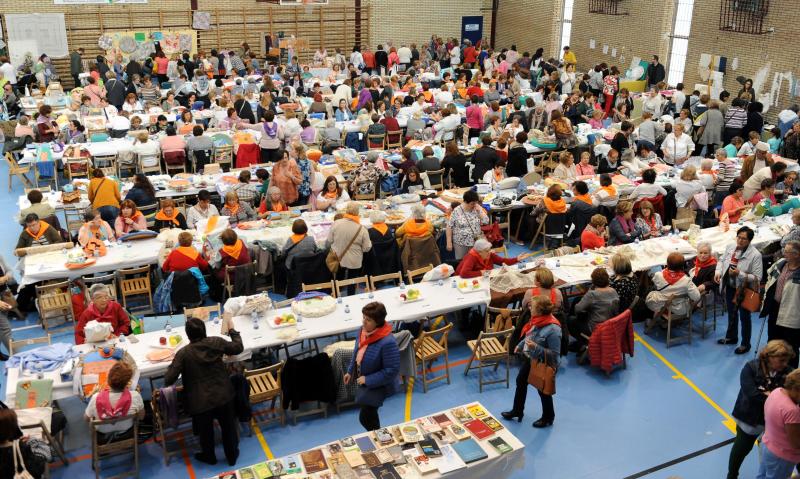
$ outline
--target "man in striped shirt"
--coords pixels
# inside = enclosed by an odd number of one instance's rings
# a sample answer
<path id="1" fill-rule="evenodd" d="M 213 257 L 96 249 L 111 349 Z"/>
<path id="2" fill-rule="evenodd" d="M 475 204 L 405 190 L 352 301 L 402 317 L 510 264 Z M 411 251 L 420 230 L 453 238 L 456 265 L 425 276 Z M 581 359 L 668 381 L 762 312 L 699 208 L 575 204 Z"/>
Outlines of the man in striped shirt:
<path id="1" fill-rule="evenodd" d="M 739 171 L 736 162 L 729 158 L 727 152 L 723 147 L 716 151 L 716 158 L 718 162 L 718 170 L 716 179 L 716 183 L 714 203 L 715 206 L 721 205 L 723 200 L 729 193 L 729 189 L 734 180 L 739 176 Z"/>

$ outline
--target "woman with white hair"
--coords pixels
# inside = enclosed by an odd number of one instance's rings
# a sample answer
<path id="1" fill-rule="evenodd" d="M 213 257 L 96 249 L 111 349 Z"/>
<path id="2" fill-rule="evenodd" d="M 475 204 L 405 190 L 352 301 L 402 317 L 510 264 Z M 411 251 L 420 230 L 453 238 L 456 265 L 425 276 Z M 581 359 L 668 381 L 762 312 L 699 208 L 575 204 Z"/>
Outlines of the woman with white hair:
<path id="1" fill-rule="evenodd" d="M 84 312 L 79 317 L 75 330 L 75 344 L 84 344 L 85 338 L 84 330 L 87 323 L 93 320 L 102 323 L 110 323 L 112 326 L 112 335 L 117 336 L 124 334 L 129 334 L 131 330 L 130 325 L 130 318 L 120 304 L 113 300 L 108 286 L 101 283 L 90 286 L 89 295 L 91 302 Z"/>
<path id="2" fill-rule="evenodd" d="M 410 218 L 397 229 L 395 233 L 398 243 L 401 247 L 406 239 L 413 238 L 423 239 L 432 235 L 434 230 L 432 223 L 427 220 L 425 208 L 422 204 L 417 204 L 412 207 Z"/>
<path id="3" fill-rule="evenodd" d="M 395 229 L 386 224 L 386 215 L 383 211 L 377 210 L 373 210 L 370 214 L 370 218 L 371 226 L 368 230 L 369 236 L 373 244 L 387 241 L 395 238 Z"/>
<path id="4" fill-rule="evenodd" d="M 664 161 L 669 165 L 680 165 L 686 161 L 694 150 L 695 146 L 690 136 L 684 132 L 684 125 L 676 122 L 673 133 L 668 134 L 661 145 L 661 149 L 664 155 Z"/>
<path id="5" fill-rule="evenodd" d="M 710 191 L 715 189 L 717 178 L 717 173 L 712 170 L 713 163 L 712 159 L 708 158 L 704 158 L 701 162 L 701 170 L 698 176 L 705 189 Z"/>
<path id="6" fill-rule="evenodd" d="M 650 165 L 646 162 L 637 157 L 635 152 L 633 148 L 628 148 L 623 151 L 621 155 L 621 165 L 626 168 L 635 175 L 640 175 L 643 170 L 650 168 Z"/>
<path id="7" fill-rule="evenodd" d="M 694 261 L 694 265 L 689 269 L 689 274 L 700 293 L 704 293 L 707 291 L 711 291 L 718 286 L 714 278 L 716 268 L 717 260 L 713 253 L 711 244 L 707 242 L 700 242 L 696 248 L 697 253 Z"/>
<path id="8" fill-rule="evenodd" d="M 675 197 L 676 203 L 678 207 L 692 207 L 692 209 L 697 209 L 693 201 L 695 195 L 705 192 L 705 188 L 697 176 L 696 168 L 692 166 L 687 166 L 682 172 L 679 179 L 674 184 L 676 192 Z"/>
<path id="9" fill-rule="evenodd" d="M 475 241 L 474 245 L 470 250 L 463 258 L 455 270 L 456 275 L 465 278 L 472 278 L 481 276 L 483 272 L 493 269 L 494 265 L 512 265 L 517 263 L 521 259 L 523 259 L 529 255 L 523 255 L 513 258 L 504 258 L 496 254 L 492 250 L 492 244 L 487 240 L 482 238 Z"/>

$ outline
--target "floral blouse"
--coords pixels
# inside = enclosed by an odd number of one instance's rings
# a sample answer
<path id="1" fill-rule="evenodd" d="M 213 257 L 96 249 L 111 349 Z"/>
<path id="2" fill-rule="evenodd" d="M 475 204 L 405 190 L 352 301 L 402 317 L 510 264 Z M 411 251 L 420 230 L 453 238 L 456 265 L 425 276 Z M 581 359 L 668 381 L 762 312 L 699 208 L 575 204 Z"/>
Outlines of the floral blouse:
<path id="1" fill-rule="evenodd" d="M 386 175 L 386 172 L 372 164 L 367 162 L 363 163 L 352 172 L 351 185 L 358 183 L 358 191 L 353 191 L 354 194 L 363 195 L 368 195 L 373 193 L 375 188 L 376 183 Z"/>
<path id="2" fill-rule="evenodd" d="M 617 92 L 618 88 L 618 78 L 613 75 L 607 75 L 603 80 L 603 93 L 607 95 L 613 95 Z"/>
<path id="3" fill-rule="evenodd" d="M 461 246 L 470 247 L 474 245 L 475 239 L 482 237 L 481 226 L 489 222 L 488 214 L 486 215 L 481 214 L 477 209 L 468 212 L 464 210 L 463 205 L 458 205 L 453 211 L 448 221 L 448 225 L 452 231 L 452 237 L 453 243 Z"/>
<path id="4" fill-rule="evenodd" d="M 651 213 L 652 223 L 648 222 L 641 216 L 637 218 L 635 223 L 636 229 L 640 231 L 643 237 L 649 238 L 661 236 L 661 231 L 663 226 L 661 218 L 658 213 Z"/>
<path id="5" fill-rule="evenodd" d="M 296 161 L 297 163 L 301 174 L 302 180 L 298 187 L 298 191 L 299 195 L 305 198 L 309 197 L 311 194 L 311 182 L 313 174 L 312 166 L 310 160 L 306 159 L 301 159 Z"/>

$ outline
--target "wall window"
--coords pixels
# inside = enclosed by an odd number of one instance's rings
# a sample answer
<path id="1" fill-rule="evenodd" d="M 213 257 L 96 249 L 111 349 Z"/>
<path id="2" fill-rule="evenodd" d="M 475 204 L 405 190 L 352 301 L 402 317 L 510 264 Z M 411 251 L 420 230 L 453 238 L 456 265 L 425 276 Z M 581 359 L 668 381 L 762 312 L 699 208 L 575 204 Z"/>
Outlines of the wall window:
<path id="1" fill-rule="evenodd" d="M 683 82 L 686 64 L 689 38 L 691 28 L 694 0 L 677 0 L 677 6 L 673 28 L 669 62 L 668 83 L 673 86 L 679 83 Z"/>
<path id="2" fill-rule="evenodd" d="M 563 10 L 561 29 L 561 34 L 560 45 L 558 54 L 561 55 L 563 51 L 563 47 L 570 45 L 572 21 L 573 5 L 574 0 L 564 0 L 562 12 Z"/>

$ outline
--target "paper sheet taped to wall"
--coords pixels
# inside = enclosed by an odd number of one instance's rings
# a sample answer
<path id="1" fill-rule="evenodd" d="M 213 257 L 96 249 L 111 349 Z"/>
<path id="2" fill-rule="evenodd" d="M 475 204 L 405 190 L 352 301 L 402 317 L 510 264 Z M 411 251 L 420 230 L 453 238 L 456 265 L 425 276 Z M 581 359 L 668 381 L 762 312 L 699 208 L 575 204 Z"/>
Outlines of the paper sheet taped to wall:
<path id="1" fill-rule="evenodd" d="M 23 55 L 27 52 L 12 53 L 11 48 L 12 42 L 34 42 L 26 44 L 34 58 L 46 53 L 50 58 L 60 58 L 68 56 L 69 52 L 67 41 L 64 13 L 49 13 L 47 14 L 5 14 L 8 35 L 9 51 L 14 56 L 19 54 Z"/>

